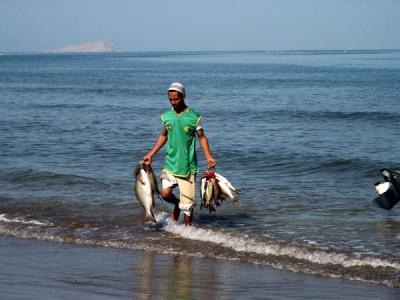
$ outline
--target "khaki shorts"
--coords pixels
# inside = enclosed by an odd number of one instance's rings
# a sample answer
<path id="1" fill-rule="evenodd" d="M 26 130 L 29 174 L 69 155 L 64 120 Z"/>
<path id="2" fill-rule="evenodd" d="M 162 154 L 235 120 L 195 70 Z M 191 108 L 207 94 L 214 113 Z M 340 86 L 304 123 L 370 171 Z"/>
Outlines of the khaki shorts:
<path id="1" fill-rule="evenodd" d="M 185 214 L 190 216 L 192 208 L 195 206 L 195 185 L 196 173 L 186 177 L 179 177 L 172 174 L 168 172 L 164 171 L 161 176 L 162 187 L 163 189 L 171 187 L 173 188 L 178 186 L 180 191 L 179 203 L 179 207 Z"/>

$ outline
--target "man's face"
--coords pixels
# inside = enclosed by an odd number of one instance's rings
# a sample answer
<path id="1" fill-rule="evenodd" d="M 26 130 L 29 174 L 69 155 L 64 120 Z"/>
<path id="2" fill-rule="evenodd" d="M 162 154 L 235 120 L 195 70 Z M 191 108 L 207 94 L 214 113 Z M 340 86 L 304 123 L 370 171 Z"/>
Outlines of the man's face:
<path id="1" fill-rule="evenodd" d="M 184 97 L 179 93 L 174 91 L 170 91 L 169 93 L 168 91 L 168 96 L 171 104 L 174 109 L 178 108 L 182 105 L 184 101 Z"/>

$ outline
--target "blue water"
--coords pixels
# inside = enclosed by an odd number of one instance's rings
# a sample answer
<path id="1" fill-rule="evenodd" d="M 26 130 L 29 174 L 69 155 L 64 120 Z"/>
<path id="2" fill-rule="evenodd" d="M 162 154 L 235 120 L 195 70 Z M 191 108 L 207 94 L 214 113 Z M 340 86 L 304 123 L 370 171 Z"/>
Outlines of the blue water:
<path id="1" fill-rule="evenodd" d="M 139 249 L 150 248 L 159 252 L 184 252 L 193 255 L 235 259 L 309 273 L 358 279 L 400 287 L 400 206 L 388 212 L 373 205 L 374 183 L 381 180 L 380 168 L 400 168 L 400 106 L 400 51 L 284 51 L 280 52 L 212 52 L 4 55 L 0 56 L 0 234 L 56 241 Z M 195 208 L 195 228 L 187 229 L 180 225 L 162 224 L 153 231 L 141 225 L 142 209 L 132 195 L 133 169 L 155 142 L 161 129 L 160 114 L 170 106 L 165 90 L 172 81 L 182 81 L 187 87 L 187 104 L 203 115 L 203 126 L 218 164 L 217 170 L 241 189 L 239 205 L 225 204 L 212 216 Z M 158 218 L 165 219 L 171 207 L 157 199 Z M 154 159 L 153 167 L 159 176 L 163 163 L 163 150 Z M 199 149 L 201 170 L 205 171 L 204 157 Z"/>

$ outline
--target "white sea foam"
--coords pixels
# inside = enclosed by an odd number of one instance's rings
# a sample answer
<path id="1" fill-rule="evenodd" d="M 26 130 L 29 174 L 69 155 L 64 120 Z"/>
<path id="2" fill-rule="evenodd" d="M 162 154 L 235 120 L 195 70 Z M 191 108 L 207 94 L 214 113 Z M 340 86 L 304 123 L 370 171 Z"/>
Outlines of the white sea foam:
<path id="1" fill-rule="evenodd" d="M 0 214 L 0 222 L 11 223 L 29 224 L 33 225 L 44 226 L 52 226 L 53 224 L 49 222 L 43 222 L 35 220 L 27 220 L 22 217 L 10 218 L 7 217 L 6 214 Z"/>
<path id="2" fill-rule="evenodd" d="M 161 223 L 165 221 L 169 216 L 170 215 L 166 212 L 163 211 L 155 213 L 155 218 L 157 222 L 157 223 Z"/>
<path id="3" fill-rule="evenodd" d="M 16 238 L 31 239 L 54 242 L 63 243 L 71 243 L 80 245 L 93 246 L 100 246 L 108 248 L 125 249 L 160 252 L 175 255 L 182 255 L 181 251 L 177 251 L 170 247 L 165 247 L 161 248 L 157 245 L 153 245 L 140 243 L 132 243 L 131 237 L 127 240 L 122 241 L 112 240 L 104 240 L 94 239 L 83 237 L 68 237 L 48 232 L 54 230 L 47 230 L 43 232 L 38 231 L 25 228 L 26 229 L 8 228 L 0 225 L 0 234 L 16 237 Z M 189 255 L 197 257 L 204 257 L 204 255 L 200 252 L 193 251 Z M 219 258 L 223 257 L 216 257 Z"/>
<path id="4" fill-rule="evenodd" d="M 388 267 L 400 270 L 400 263 L 391 261 L 385 259 L 374 257 L 363 257 L 359 255 L 354 255 L 343 253 L 323 251 L 312 248 L 280 244 L 273 242 L 268 242 L 258 241 L 252 238 L 245 236 L 237 236 L 232 234 L 191 226 L 177 225 L 170 222 L 163 228 L 167 231 L 184 238 L 214 243 L 224 247 L 232 249 L 239 252 L 244 252 L 265 255 L 270 255 L 280 257 L 285 256 L 293 258 L 323 265 L 336 264 L 346 268 L 363 266 L 376 267 Z"/>

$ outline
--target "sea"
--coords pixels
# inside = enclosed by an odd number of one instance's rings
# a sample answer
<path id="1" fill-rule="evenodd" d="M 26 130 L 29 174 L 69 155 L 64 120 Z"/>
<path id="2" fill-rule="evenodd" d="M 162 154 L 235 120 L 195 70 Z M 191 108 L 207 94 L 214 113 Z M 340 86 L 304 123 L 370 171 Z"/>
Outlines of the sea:
<path id="1" fill-rule="evenodd" d="M 400 205 L 385 211 L 374 204 L 376 182 L 383 181 L 381 168 L 400 169 L 400 50 L 327 50 L 320 51 L 146 52 L 124 52 L 89 54 L 20 54 L 6 53 L 0 56 L 0 234 L 30 243 L 50 242 L 63 247 L 74 245 L 183 256 L 203 261 L 236 262 L 322 277 L 332 277 L 394 288 L 400 288 Z M 170 222 L 171 205 L 157 198 L 155 208 L 158 224 L 154 226 L 142 222 L 144 212 L 132 192 L 135 167 L 155 143 L 161 131 L 160 114 L 171 108 L 166 92 L 170 82 L 181 81 L 187 90 L 186 104 L 202 115 L 202 125 L 217 163 L 216 170 L 240 190 L 238 203 L 225 202 L 213 213 L 200 209 L 199 195 L 194 213 L 194 225 L 190 227 Z M 157 177 L 161 175 L 165 153 L 163 148 L 155 157 L 152 165 Z M 203 153 L 197 144 L 200 169 L 197 182 L 207 167 Z M 10 253 L 20 249 L 15 241 L 10 247 Z"/>

